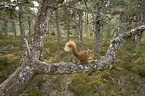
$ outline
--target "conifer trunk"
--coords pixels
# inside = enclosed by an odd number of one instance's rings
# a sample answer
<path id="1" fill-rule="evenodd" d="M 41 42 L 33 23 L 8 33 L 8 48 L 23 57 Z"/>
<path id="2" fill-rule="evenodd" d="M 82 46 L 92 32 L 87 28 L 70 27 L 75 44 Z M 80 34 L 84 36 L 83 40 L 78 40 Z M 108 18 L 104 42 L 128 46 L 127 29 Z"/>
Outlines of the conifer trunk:
<path id="1" fill-rule="evenodd" d="M 3 21 L 4 25 L 4 31 L 6 37 L 8 34 L 8 26 L 7 28 L 8 21 L 6 20 Z"/>
<path id="2" fill-rule="evenodd" d="M 69 29 L 69 9 L 67 7 L 67 41 L 69 41 L 69 32 L 70 34 Z"/>
<path id="3" fill-rule="evenodd" d="M 77 41 L 79 45 L 79 36 L 78 29 L 77 16 L 77 12 L 75 12 L 75 18 L 74 16 L 75 26 L 75 31 L 77 34 Z"/>
<path id="4" fill-rule="evenodd" d="M 31 28 L 31 20 L 29 15 L 28 17 L 28 21 L 29 33 L 30 41 L 31 39 L 31 33 L 32 35 Z"/>
<path id="5" fill-rule="evenodd" d="M 17 35 L 16 28 L 14 20 L 12 20 L 12 24 L 14 33 L 15 38 Z"/>
<path id="6" fill-rule="evenodd" d="M 83 35 L 82 28 L 83 30 L 82 23 L 82 11 L 80 9 L 79 16 L 79 29 L 81 42 L 81 49 L 84 50 L 83 43 Z"/>
<path id="7" fill-rule="evenodd" d="M 94 33 L 95 37 L 95 50 L 96 52 L 100 52 L 100 28 L 101 24 L 100 15 L 97 13 L 100 13 L 100 4 L 98 2 L 96 5 L 96 10 L 97 12 L 95 22 L 95 35 Z"/>
<path id="8" fill-rule="evenodd" d="M 21 43 L 23 46 L 24 42 L 24 36 L 25 36 L 23 23 L 22 8 L 22 5 L 19 5 L 19 13 L 18 11 L 19 19 L 19 24 L 21 37 Z"/>
<path id="9" fill-rule="evenodd" d="M 60 33 L 59 26 L 58 13 L 58 9 L 55 10 L 56 19 L 56 23 L 57 35 L 57 44 L 60 44 Z"/>

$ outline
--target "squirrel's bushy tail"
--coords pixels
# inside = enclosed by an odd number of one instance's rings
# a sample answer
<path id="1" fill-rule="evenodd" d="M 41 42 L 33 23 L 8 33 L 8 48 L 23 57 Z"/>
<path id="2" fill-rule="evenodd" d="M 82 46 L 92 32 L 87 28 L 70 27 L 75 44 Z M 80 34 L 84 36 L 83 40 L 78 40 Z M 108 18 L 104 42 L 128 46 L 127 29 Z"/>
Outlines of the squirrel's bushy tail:
<path id="1" fill-rule="evenodd" d="M 69 51 L 72 47 L 72 52 L 75 57 L 78 57 L 76 50 L 76 43 L 74 41 L 70 41 L 66 43 L 64 50 L 67 51 Z"/>

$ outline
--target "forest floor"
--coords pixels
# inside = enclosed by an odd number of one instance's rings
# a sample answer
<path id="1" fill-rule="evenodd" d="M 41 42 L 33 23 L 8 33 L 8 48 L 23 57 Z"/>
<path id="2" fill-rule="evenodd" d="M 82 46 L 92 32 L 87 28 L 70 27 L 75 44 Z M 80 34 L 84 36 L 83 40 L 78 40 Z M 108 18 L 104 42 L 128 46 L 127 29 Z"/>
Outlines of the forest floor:
<path id="1" fill-rule="evenodd" d="M 34 82 L 28 87 L 24 93 L 25 94 L 31 96 L 36 96 L 34 95 L 38 94 L 41 96 L 51 95 L 58 96 L 67 96 L 68 94 L 74 96 L 88 96 L 109 95 L 117 96 L 120 95 L 129 95 L 127 96 L 136 95 L 145 95 L 145 42 L 143 39 L 140 43 L 140 48 L 133 47 L 132 40 L 131 40 L 123 42 L 123 47 L 118 49 L 116 62 L 114 64 L 123 70 L 119 71 L 114 69 L 110 69 L 112 70 L 107 69 L 102 72 L 98 73 L 87 74 L 83 73 L 82 74 L 62 75 L 58 75 L 52 76 L 42 75 L 36 76 Z M 20 61 L 24 54 L 26 50 L 26 47 L 22 46 L 21 47 L 20 37 L 16 37 L 10 36 L 6 37 L 2 36 L 0 38 L 0 83 L 2 83 L 8 76 L 14 72 L 19 65 L 21 61 Z M 71 52 L 66 52 L 63 50 L 66 42 L 68 40 L 64 37 L 59 38 L 61 39 L 60 44 L 57 44 L 56 37 L 57 36 L 52 36 L 50 37 L 46 36 L 45 39 L 43 53 L 42 60 L 46 62 L 56 63 L 63 62 L 77 62 L 76 58 L 74 57 L 73 56 Z M 94 59 L 99 59 L 106 54 L 106 52 L 109 46 L 109 42 L 104 44 L 104 41 L 101 45 L 101 52 L 99 53 L 95 53 L 95 55 Z M 95 46 L 94 38 L 89 38 L 89 37 L 84 39 L 84 49 L 93 49 Z M 81 44 L 77 44 L 77 51 L 81 50 Z M 71 37 L 71 40 L 73 40 L 77 42 L 75 37 Z"/>

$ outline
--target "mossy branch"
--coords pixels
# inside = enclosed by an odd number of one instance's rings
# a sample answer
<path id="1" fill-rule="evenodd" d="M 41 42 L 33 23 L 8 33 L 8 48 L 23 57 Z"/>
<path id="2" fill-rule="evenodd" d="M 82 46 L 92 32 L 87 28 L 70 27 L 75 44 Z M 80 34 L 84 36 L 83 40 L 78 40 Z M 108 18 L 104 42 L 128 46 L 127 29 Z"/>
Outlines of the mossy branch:
<path id="1" fill-rule="evenodd" d="M 35 66 L 35 67 L 37 71 L 37 73 L 53 75 L 58 74 L 70 74 L 77 73 L 81 73 L 85 72 L 83 73 L 94 71 L 101 71 L 105 69 L 110 67 L 113 62 L 116 61 L 116 53 L 119 46 L 123 41 L 132 36 L 137 34 L 138 32 L 136 31 L 140 30 L 141 32 L 145 31 L 145 25 L 141 25 L 143 26 L 137 27 L 133 29 L 128 32 L 122 33 L 124 34 L 119 34 L 119 35 L 114 37 L 113 40 L 112 40 L 105 57 L 104 59 L 98 62 L 95 62 L 88 65 L 90 66 L 80 64 L 68 63 L 49 63 L 36 60 L 38 61 L 35 61 L 35 62 L 37 66 Z M 114 66 L 115 69 L 122 70 L 118 68 L 117 68 Z"/>

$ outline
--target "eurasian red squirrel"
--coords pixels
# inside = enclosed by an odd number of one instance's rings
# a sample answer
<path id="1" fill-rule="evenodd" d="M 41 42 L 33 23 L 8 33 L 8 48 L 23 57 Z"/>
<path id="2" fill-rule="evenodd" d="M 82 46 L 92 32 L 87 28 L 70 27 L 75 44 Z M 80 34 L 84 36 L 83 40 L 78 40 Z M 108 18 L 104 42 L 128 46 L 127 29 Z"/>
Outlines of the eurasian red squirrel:
<path id="1" fill-rule="evenodd" d="M 91 58 L 91 60 L 94 61 L 96 60 L 93 60 L 94 54 L 94 49 L 92 50 L 88 50 L 90 49 L 81 51 L 78 53 L 76 51 L 76 43 L 74 41 L 70 41 L 66 43 L 64 50 L 67 51 L 69 51 L 72 47 L 72 52 L 75 57 L 79 59 L 81 63 L 86 63 L 88 66 L 88 60 L 90 56 Z"/>

